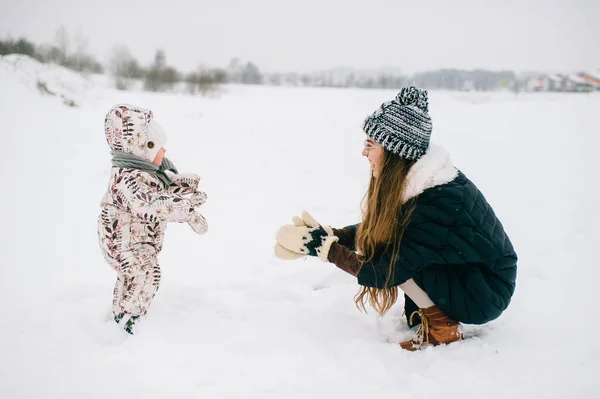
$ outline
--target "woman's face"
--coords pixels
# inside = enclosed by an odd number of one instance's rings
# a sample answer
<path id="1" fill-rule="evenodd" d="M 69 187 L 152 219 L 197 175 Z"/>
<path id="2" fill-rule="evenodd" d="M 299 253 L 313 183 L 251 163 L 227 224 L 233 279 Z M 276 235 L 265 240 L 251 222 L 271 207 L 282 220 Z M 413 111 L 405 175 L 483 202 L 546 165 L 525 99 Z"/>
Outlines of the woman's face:
<path id="1" fill-rule="evenodd" d="M 370 138 L 368 136 L 365 141 L 363 150 L 362 155 L 366 157 L 370 163 L 373 177 L 377 178 L 381 172 L 381 166 L 383 158 L 384 151 L 383 147 Z"/>

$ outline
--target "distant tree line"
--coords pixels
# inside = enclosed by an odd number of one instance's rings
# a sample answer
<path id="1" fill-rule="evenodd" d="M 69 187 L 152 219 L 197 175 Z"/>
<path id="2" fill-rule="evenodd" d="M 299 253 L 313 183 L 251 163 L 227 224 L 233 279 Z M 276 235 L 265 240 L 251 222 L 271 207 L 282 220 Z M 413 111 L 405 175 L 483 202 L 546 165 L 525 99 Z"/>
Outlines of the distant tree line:
<path id="1" fill-rule="evenodd" d="M 332 87 L 340 87 L 398 89 L 410 85 L 415 85 L 422 88 L 467 91 L 490 91 L 503 89 L 516 90 L 519 85 L 517 75 L 512 71 L 463 70 L 453 69 L 442 69 L 407 75 L 397 72 L 360 71 L 349 69 L 335 69 L 331 70 L 307 74 L 272 74 L 265 76 L 264 80 L 270 84 L 277 85 Z"/>
<path id="2" fill-rule="evenodd" d="M 145 90 L 158 92 L 172 90 L 176 84 L 185 83 L 188 91 L 192 94 L 200 93 L 205 94 L 215 89 L 218 85 L 227 81 L 227 74 L 225 70 L 200 68 L 196 71 L 186 74 L 182 73 L 172 66 L 167 65 L 165 51 L 157 50 L 152 64 L 143 67 L 125 46 L 116 46 L 112 50 L 108 64 L 108 71 L 115 80 L 115 88 L 122 90 L 127 90 L 137 81 L 141 81 Z M 93 57 L 86 52 L 89 40 L 79 33 L 71 37 L 62 25 L 56 32 L 53 44 L 38 45 L 24 38 L 15 39 L 11 38 L 0 39 L 0 55 L 15 54 L 21 54 L 29 56 L 43 63 L 53 63 L 79 72 L 100 73 L 106 73 L 104 66 Z"/>
<path id="3" fill-rule="evenodd" d="M 410 84 L 429 89 L 438 89 L 476 91 L 488 91 L 502 89 L 518 90 L 520 83 L 514 71 L 500 71 L 445 69 L 417 73 L 411 76 L 407 76 L 399 71 L 373 72 L 358 71 L 350 69 L 340 69 L 310 73 L 262 73 L 256 64 L 249 62 L 244 62 L 234 57 L 226 68 L 208 68 L 200 66 L 194 71 L 187 73 L 180 72 L 175 67 L 168 65 L 165 51 L 161 49 L 156 51 L 153 62 L 146 66 L 141 65 L 126 46 L 117 46 L 112 49 L 106 69 L 114 79 L 115 87 L 121 90 L 128 90 L 137 82 L 146 90 L 155 92 L 170 91 L 180 84 L 190 94 L 205 94 L 216 89 L 221 83 L 260 84 L 296 86 L 378 88 L 396 89 Z M 105 67 L 93 57 L 87 53 L 88 41 L 80 32 L 72 36 L 61 26 L 56 32 L 53 44 L 37 45 L 23 38 L 0 40 L 0 55 L 15 53 L 28 55 L 42 62 L 53 63 L 81 72 L 104 73 Z"/>
<path id="4" fill-rule="evenodd" d="M 104 73 L 104 69 L 101 63 L 97 61 L 94 57 L 86 52 L 88 41 L 80 32 L 76 33 L 72 39 L 62 26 L 57 30 L 54 44 L 37 45 L 24 38 L 15 39 L 9 38 L 0 41 L 0 55 L 13 54 L 24 54 L 36 59 L 41 62 L 57 64 L 74 70 L 80 72 Z"/>
<path id="5" fill-rule="evenodd" d="M 474 91 L 488 91 L 500 89 L 514 89 L 517 84 L 517 77 L 514 71 L 496 71 L 482 70 L 478 69 L 474 70 L 442 69 L 438 70 L 425 72 L 415 74 L 412 79 L 416 85 L 433 89 L 461 90 Z"/>
<path id="6" fill-rule="evenodd" d="M 121 46 L 114 49 L 111 57 L 109 70 L 114 77 L 116 87 L 121 90 L 128 90 L 135 81 L 142 81 L 144 90 L 156 92 L 171 91 L 178 83 L 185 83 L 187 91 L 191 94 L 205 94 L 217 88 L 219 84 L 227 82 L 227 75 L 225 71 L 221 69 L 209 69 L 199 67 L 197 71 L 186 74 L 167 64 L 165 51 L 161 50 L 156 51 L 153 63 L 146 67 L 142 67 L 136 59 L 134 58 L 126 47 Z"/>

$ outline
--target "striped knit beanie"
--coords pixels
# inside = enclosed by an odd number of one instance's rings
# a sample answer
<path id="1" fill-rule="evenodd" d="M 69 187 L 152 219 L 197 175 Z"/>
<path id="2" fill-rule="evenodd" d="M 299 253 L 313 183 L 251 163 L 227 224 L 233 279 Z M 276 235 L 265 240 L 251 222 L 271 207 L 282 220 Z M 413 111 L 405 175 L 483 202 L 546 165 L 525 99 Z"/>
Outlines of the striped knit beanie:
<path id="1" fill-rule="evenodd" d="M 364 121 L 363 129 L 366 134 L 389 151 L 405 159 L 417 160 L 425 153 L 429 145 L 432 126 L 431 118 L 428 113 L 428 102 L 427 91 L 412 86 L 403 88 L 394 100 L 385 103 Z"/>

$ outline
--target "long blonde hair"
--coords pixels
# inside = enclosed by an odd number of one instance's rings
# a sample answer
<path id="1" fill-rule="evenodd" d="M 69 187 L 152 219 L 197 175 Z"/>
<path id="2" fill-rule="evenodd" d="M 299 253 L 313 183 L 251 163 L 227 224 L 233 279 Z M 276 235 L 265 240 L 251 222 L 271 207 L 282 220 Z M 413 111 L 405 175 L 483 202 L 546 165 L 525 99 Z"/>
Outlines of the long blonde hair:
<path id="1" fill-rule="evenodd" d="M 398 298 L 398 286 L 387 287 L 393 276 L 403 234 L 409 222 L 415 207 L 415 200 L 409 200 L 405 205 L 403 198 L 408 173 L 415 161 L 406 160 L 384 150 L 381 171 L 378 178 L 371 176 L 369 186 L 362 203 L 362 221 L 356 234 L 356 246 L 361 267 L 374 258 L 376 252 L 392 250 L 392 255 L 386 277 L 384 288 L 363 287 L 355 297 L 356 306 L 366 312 L 365 304 L 367 300 L 372 307 L 382 316 L 391 308 Z"/>

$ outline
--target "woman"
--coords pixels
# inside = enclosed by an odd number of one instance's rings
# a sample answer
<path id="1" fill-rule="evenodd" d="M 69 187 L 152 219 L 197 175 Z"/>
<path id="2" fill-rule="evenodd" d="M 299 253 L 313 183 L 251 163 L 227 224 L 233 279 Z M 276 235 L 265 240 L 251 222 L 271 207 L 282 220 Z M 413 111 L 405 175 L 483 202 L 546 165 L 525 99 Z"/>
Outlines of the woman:
<path id="1" fill-rule="evenodd" d="M 396 301 L 400 290 L 404 293 L 406 317 L 410 327 L 420 324 L 415 338 L 400 344 L 402 348 L 413 351 L 430 345 L 447 344 L 463 338 L 459 322 L 480 325 L 495 319 L 507 308 L 515 288 L 517 256 L 500 222 L 482 194 L 468 178 L 453 166 L 446 150 L 429 143 L 432 125 L 428 110 L 427 92 L 412 87 L 402 89 L 393 101 L 385 103 L 365 120 L 363 129 L 367 136 L 362 154 L 370 162 L 372 174 L 368 190 L 363 203 L 362 223 L 340 229 L 322 226 L 306 213 L 294 219 L 294 225 L 284 225 L 277 234 L 276 255 L 283 259 L 293 259 L 307 255 L 316 256 L 357 277 L 362 288 L 354 300 L 364 311 L 366 301 L 383 316 Z"/>

